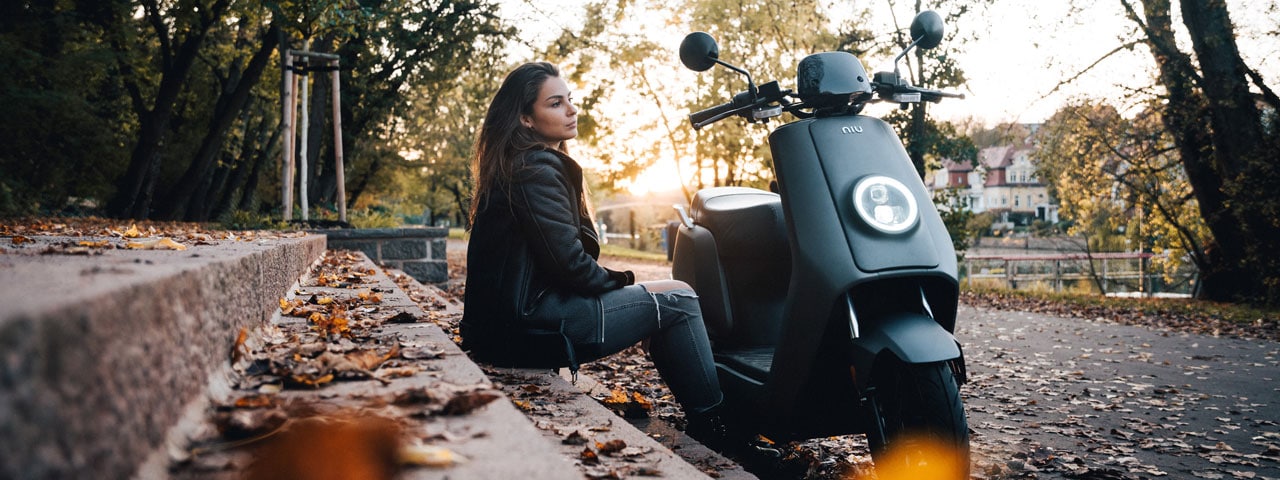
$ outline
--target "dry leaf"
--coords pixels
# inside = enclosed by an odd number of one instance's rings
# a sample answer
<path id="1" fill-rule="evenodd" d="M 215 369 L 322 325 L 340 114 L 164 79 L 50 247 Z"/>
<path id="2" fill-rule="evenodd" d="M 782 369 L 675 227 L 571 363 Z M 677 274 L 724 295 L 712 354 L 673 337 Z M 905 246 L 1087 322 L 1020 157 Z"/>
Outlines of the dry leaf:
<path id="1" fill-rule="evenodd" d="M 332 381 L 335 376 L 331 373 L 319 376 L 308 374 L 295 374 L 290 377 L 296 384 L 316 388 Z"/>
<path id="2" fill-rule="evenodd" d="M 399 428 L 394 421 L 376 417 L 353 415 L 314 417 L 293 421 L 280 433 L 255 453 L 255 458 L 245 478 L 252 480 L 295 478 L 355 478 L 377 480 L 390 480 L 395 477 L 399 462 Z"/>
<path id="3" fill-rule="evenodd" d="M 131 242 L 125 243 L 125 248 L 130 249 L 134 249 L 157 250 L 164 249 L 180 251 L 187 250 L 186 246 L 173 241 L 166 237 L 154 240 Z"/>
<path id="4" fill-rule="evenodd" d="M 253 395 L 237 398 L 233 404 L 236 408 L 265 408 L 275 406 L 275 396 L 271 395 L 256 394 L 258 395 Z"/>
<path id="5" fill-rule="evenodd" d="M 491 392 L 477 391 L 457 393 L 446 403 L 441 413 L 445 415 L 465 415 L 497 399 L 501 396 Z"/>
<path id="6" fill-rule="evenodd" d="M 395 343 L 387 354 L 379 354 L 375 349 L 361 350 L 350 352 L 345 355 L 346 359 L 361 368 L 368 370 L 375 370 L 384 362 L 389 359 L 393 358 L 399 354 L 399 344 Z"/>
<path id="7" fill-rule="evenodd" d="M 398 456 L 401 464 L 437 468 L 445 468 L 464 461 L 463 457 L 444 447 L 419 445 L 408 445 L 400 448 Z"/>
<path id="8" fill-rule="evenodd" d="M 597 443 L 596 445 L 598 452 L 605 455 L 621 451 L 627 447 L 626 443 L 620 439 L 616 439 L 603 443 Z"/>

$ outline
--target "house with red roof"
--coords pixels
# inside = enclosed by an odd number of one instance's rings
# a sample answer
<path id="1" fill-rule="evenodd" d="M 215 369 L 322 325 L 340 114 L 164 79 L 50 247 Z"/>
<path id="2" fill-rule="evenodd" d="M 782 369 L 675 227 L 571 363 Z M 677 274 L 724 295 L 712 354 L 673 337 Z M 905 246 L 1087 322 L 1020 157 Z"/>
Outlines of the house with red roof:
<path id="1" fill-rule="evenodd" d="M 953 188 L 958 191 L 961 205 L 976 213 L 991 212 L 996 215 L 995 223 L 998 228 L 1030 225 L 1032 221 L 1039 220 L 1058 222 L 1058 207 L 1049 196 L 1047 185 L 1038 178 L 1034 159 L 1035 145 L 1031 141 L 1018 145 L 1004 145 L 985 148 L 979 152 L 977 165 L 945 159 L 941 163 L 941 168 L 934 172 L 928 185 L 934 190 Z"/>

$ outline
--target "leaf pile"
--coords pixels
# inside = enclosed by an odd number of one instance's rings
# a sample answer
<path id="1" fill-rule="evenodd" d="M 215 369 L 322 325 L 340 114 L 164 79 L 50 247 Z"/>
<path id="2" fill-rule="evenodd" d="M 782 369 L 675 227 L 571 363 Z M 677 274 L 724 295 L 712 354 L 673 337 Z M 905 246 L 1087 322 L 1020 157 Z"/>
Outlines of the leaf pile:
<path id="1" fill-rule="evenodd" d="M 1280 312 L 1261 311 L 1239 306 L 1184 299 L 1149 298 L 1145 299 L 1119 298 L 1108 298 L 1092 296 L 1045 295 L 1022 291 L 1003 290 L 961 291 L 961 302 L 972 306 L 1010 311 L 1034 312 L 1070 318 L 1103 319 L 1127 325 L 1143 326 L 1163 331 L 1275 341 L 1280 341 Z"/>
<path id="2" fill-rule="evenodd" d="M 304 236 L 304 232 L 207 230 L 199 223 L 141 221 L 123 225 L 116 220 L 93 217 L 72 218 L 20 218 L 0 221 L 0 238 L 7 237 L 7 241 L 0 240 L 0 254 L 79 255 L 98 255 L 107 250 L 185 250 L 193 246 L 214 245 L 223 242 L 239 242 Z"/>
<path id="3" fill-rule="evenodd" d="M 347 470 L 342 466 L 331 466 L 331 472 L 355 472 L 356 478 L 385 478 L 386 467 L 420 466 L 445 468 L 467 460 L 446 446 L 467 438 L 452 433 L 449 426 L 440 427 L 440 418 L 469 416 L 502 396 L 487 382 L 474 385 L 455 385 L 441 380 L 396 384 L 395 378 L 420 375 L 434 377 L 446 350 L 420 337 L 388 333 L 386 326 L 417 321 L 411 310 L 384 304 L 384 298 L 395 290 L 357 253 L 328 250 L 290 297 L 276 301 L 281 318 L 273 324 L 238 332 L 231 353 L 233 394 L 216 402 L 210 420 L 217 436 L 197 439 L 187 457 L 174 457 L 194 471 L 238 469 L 250 466 L 243 462 L 238 465 L 224 458 L 247 454 L 239 447 L 258 447 L 250 478 L 293 478 L 318 471 L 312 467 L 330 465 L 329 460 L 350 458 L 353 464 L 364 465 L 372 457 L 367 469 Z M 328 453 L 345 444 L 328 440 L 328 436 L 346 438 L 361 445 L 346 445 L 353 453 Z M 343 381 L 369 383 L 342 388 L 334 386 Z M 467 431 L 466 435 L 484 436 L 484 432 Z M 449 422 L 466 429 L 467 422 Z M 391 449 L 382 446 L 391 440 Z"/>

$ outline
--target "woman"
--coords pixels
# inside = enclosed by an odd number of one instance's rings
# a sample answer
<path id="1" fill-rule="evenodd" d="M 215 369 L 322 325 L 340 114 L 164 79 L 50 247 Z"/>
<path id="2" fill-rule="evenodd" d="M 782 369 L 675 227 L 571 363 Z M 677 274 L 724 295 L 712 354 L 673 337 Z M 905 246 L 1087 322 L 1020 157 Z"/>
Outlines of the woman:
<path id="1" fill-rule="evenodd" d="M 495 94 L 480 132 L 472 169 L 475 190 L 472 203 L 464 314 L 460 328 L 465 347 L 478 359 L 500 366 L 568 368 L 576 374 L 579 363 L 602 358 L 648 338 L 652 360 L 688 416 L 692 435 L 715 436 L 725 434 L 719 407 L 722 397 L 696 295 L 686 283 L 672 280 L 634 284 L 633 273 L 610 270 L 598 264 L 599 244 L 584 194 L 582 169 L 567 153 L 566 141 L 577 136 L 576 114 L 567 85 L 550 63 L 527 63 L 512 71 Z"/>

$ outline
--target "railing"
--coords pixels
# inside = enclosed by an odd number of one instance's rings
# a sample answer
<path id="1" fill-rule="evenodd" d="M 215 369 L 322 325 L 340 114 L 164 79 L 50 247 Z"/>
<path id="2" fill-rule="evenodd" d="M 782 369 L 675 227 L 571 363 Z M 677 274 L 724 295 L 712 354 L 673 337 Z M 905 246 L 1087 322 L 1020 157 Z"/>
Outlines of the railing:
<path id="1" fill-rule="evenodd" d="M 1193 278 L 1189 276 L 1176 285 L 1165 285 L 1162 275 L 1150 273 L 1149 261 L 1154 255 L 1150 253 L 1102 253 L 1080 254 L 1025 255 L 971 255 L 964 258 L 962 264 L 961 279 L 967 279 L 971 284 L 983 280 L 995 280 L 1003 283 L 1005 288 L 1015 289 L 1035 284 L 1051 286 L 1054 292 L 1062 291 L 1065 287 L 1082 282 L 1096 283 L 1101 291 L 1108 294 L 1121 293 L 1137 293 L 1146 297 L 1154 291 L 1187 290 L 1173 293 L 1188 293 Z"/>

